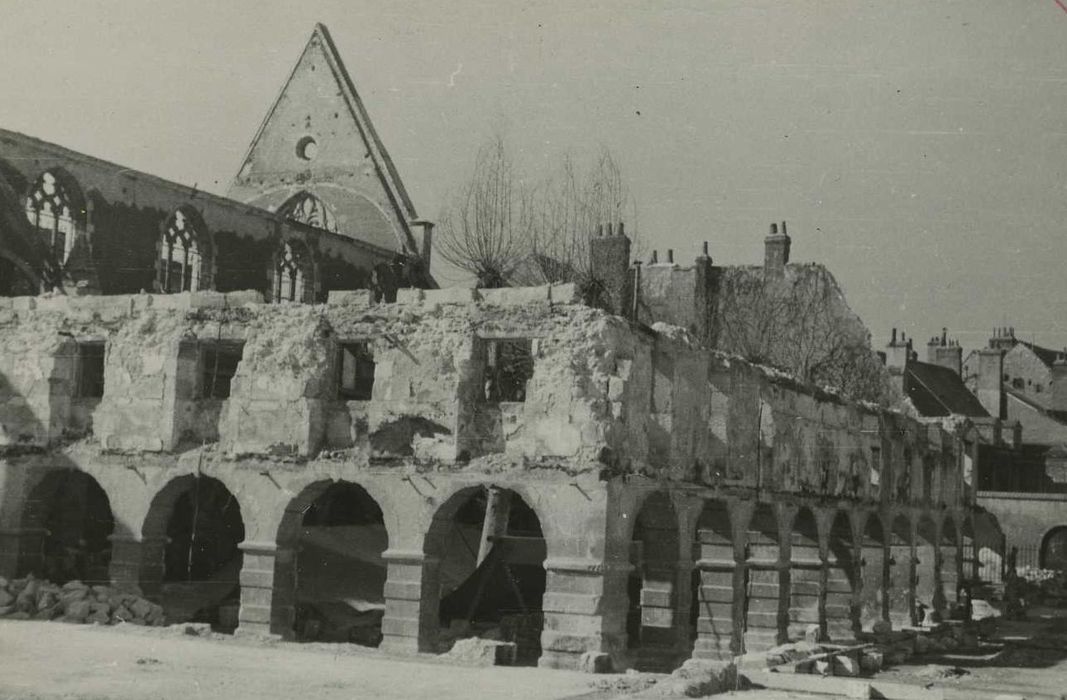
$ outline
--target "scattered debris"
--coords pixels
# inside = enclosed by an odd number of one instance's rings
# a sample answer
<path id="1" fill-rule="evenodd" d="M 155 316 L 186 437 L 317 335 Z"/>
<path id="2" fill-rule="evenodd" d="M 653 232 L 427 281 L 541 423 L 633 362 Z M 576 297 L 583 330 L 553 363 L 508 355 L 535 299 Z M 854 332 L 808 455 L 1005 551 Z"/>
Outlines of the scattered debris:
<path id="1" fill-rule="evenodd" d="M 91 586 L 76 580 L 68 582 L 62 586 L 43 580 L 36 579 L 32 574 L 25 578 L 9 580 L 0 577 L 0 617 L 11 619 L 59 620 L 76 623 L 113 624 L 124 622 L 147 626 L 161 626 L 165 624 L 163 608 L 145 599 L 132 589 L 123 590 L 102 585 Z"/>

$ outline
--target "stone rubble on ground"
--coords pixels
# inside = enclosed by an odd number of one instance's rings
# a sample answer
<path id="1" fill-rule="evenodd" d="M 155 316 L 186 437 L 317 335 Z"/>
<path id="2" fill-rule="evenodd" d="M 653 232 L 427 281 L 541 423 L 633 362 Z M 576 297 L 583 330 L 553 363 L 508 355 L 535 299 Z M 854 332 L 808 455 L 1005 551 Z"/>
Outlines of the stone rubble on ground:
<path id="1" fill-rule="evenodd" d="M 123 622 L 146 626 L 161 626 L 165 624 L 164 612 L 161 606 L 144 599 L 135 588 L 121 589 L 103 585 L 90 586 L 75 579 L 61 586 L 45 580 L 36 579 L 32 574 L 25 578 L 9 580 L 0 576 L 0 618 L 12 619 L 59 620 L 66 622 L 108 625 Z"/>

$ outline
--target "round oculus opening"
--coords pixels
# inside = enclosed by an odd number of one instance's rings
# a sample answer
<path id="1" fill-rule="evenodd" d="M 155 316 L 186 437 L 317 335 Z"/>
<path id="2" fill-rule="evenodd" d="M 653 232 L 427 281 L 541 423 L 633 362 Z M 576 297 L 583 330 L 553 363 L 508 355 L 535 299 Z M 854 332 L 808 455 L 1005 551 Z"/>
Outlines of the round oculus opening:
<path id="1" fill-rule="evenodd" d="M 314 138 L 306 136 L 298 141 L 296 148 L 296 153 L 299 158 L 306 161 L 311 161 L 316 157 L 318 150 L 318 145 Z"/>

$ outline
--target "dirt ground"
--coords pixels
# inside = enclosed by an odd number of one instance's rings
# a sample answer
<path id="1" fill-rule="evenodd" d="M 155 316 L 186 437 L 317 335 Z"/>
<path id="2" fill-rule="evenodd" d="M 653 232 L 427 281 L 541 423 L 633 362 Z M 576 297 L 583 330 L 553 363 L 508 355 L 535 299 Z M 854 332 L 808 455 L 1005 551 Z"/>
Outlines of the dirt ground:
<path id="1" fill-rule="evenodd" d="M 182 625 L 168 628 L 108 627 L 27 621 L 0 621 L 0 697 L 30 700 L 74 699 L 143 700 L 147 698 L 198 700 L 211 698 L 242 699 L 331 699 L 373 698 L 377 700 L 432 698 L 442 700 L 567 698 L 591 692 L 591 675 L 526 668 L 471 668 L 435 662 L 393 659 L 371 650 L 344 645 L 301 645 L 216 636 L 207 638 L 184 635 Z"/>
<path id="2" fill-rule="evenodd" d="M 204 637 L 185 634 L 182 624 L 166 628 L 108 627 L 0 619 L 0 697 L 30 700 L 77 699 L 141 700 L 147 698 L 194 700 L 213 698 L 242 699 L 338 699 L 343 698 L 469 700 L 477 698 L 602 700 L 625 697 L 648 686 L 649 679 L 623 675 L 597 676 L 532 668 L 488 668 L 466 667 L 428 657 L 416 659 L 390 657 L 375 650 L 346 645 L 284 643 L 206 633 Z M 945 688 L 945 697 L 990 697 L 989 692 L 1025 696 L 1036 694 L 1058 697 L 1067 692 L 1067 611 L 1032 610 L 1029 621 L 998 623 L 998 633 L 976 653 L 926 657 L 880 673 L 877 677 L 926 688 Z M 800 694 L 753 690 L 728 695 L 739 698 L 776 699 L 814 697 Z"/>

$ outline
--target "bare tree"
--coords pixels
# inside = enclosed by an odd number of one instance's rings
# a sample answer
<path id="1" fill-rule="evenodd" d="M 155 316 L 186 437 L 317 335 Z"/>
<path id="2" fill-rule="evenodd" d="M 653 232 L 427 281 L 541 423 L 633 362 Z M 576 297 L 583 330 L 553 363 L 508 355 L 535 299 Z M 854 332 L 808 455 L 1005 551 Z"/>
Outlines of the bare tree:
<path id="1" fill-rule="evenodd" d="M 531 190 L 515 177 L 514 167 L 501 135 L 497 135 L 479 150 L 472 175 L 441 216 L 439 246 L 440 253 L 444 259 L 458 268 L 475 276 L 478 287 L 486 288 L 506 286 L 511 275 L 527 254 L 535 218 Z"/>
<path id="2" fill-rule="evenodd" d="M 625 222 L 630 224 L 629 235 L 633 238 L 636 232 L 636 206 L 625 183 L 620 166 L 609 149 L 602 145 L 591 166 L 583 171 L 571 153 L 565 155 L 558 170 L 548 178 L 538 192 L 537 220 L 531 245 L 531 257 L 542 282 L 584 281 L 591 278 L 590 241 L 601 224 Z"/>
<path id="3" fill-rule="evenodd" d="M 726 277 L 720 282 L 715 344 L 719 349 L 737 354 L 753 362 L 774 366 L 789 372 L 805 383 L 834 387 L 850 398 L 894 404 L 894 396 L 883 364 L 870 347 L 868 334 L 860 321 L 848 309 L 835 282 L 822 266 L 808 266 L 779 275 L 765 275 L 761 270 L 743 269 Z"/>

